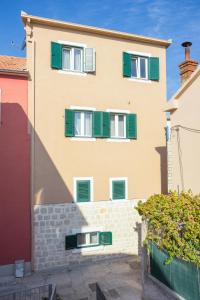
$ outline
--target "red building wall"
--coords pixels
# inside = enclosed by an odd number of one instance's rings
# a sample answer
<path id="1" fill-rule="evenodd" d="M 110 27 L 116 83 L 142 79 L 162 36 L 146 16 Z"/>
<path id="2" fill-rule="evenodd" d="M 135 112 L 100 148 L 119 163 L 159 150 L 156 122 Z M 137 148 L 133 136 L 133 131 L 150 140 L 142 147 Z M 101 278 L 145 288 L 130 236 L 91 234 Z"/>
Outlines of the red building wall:
<path id="1" fill-rule="evenodd" d="M 27 95 L 28 83 L 26 77 L 0 75 L 1 102 L 0 131 L 0 246 L 0 265 L 11 264 L 16 260 L 24 258 L 26 262 L 31 260 L 31 240 L 30 195 L 30 137 L 28 133 L 28 120 L 27 116 L 28 104 Z"/>

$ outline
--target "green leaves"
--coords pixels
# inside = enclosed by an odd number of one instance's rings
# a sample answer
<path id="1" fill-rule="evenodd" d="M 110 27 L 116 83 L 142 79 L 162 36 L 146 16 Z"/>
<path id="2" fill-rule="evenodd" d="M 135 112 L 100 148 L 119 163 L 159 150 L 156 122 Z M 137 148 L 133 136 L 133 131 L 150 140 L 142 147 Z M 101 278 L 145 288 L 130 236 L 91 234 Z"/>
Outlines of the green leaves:
<path id="1" fill-rule="evenodd" d="M 147 240 L 151 240 L 155 242 L 158 247 L 168 252 L 169 257 L 165 263 L 168 264 L 172 261 L 173 257 L 184 259 L 184 260 L 193 262 L 200 266 L 200 195 L 193 196 L 190 190 L 189 192 L 182 192 L 179 196 L 176 192 L 172 192 L 168 195 L 164 195 L 160 194 L 151 196 L 145 203 L 138 203 L 137 209 L 140 214 L 148 220 L 148 227 Z"/>

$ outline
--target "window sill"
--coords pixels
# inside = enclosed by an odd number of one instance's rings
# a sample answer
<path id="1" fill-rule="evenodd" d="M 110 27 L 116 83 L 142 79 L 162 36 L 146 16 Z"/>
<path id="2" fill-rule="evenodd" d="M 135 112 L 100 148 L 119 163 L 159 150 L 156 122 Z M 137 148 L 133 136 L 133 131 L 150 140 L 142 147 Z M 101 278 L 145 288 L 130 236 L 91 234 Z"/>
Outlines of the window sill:
<path id="1" fill-rule="evenodd" d="M 135 78 L 128 78 L 129 81 L 132 81 L 142 83 L 151 83 L 152 81 L 147 79 L 143 79 L 137 78 L 139 79 Z"/>
<path id="2" fill-rule="evenodd" d="M 99 251 L 104 249 L 104 246 L 92 246 L 94 247 L 89 247 L 79 248 L 72 250 L 72 253 L 83 253 L 95 251 Z"/>
<path id="3" fill-rule="evenodd" d="M 83 76 L 87 76 L 87 73 L 81 72 L 77 72 L 62 70 L 58 70 L 58 73 L 62 74 L 71 75 Z"/>
<path id="4" fill-rule="evenodd" d="M 111 201 L 115 203 L 116 202 L 121 202 L 130 201 L 127 199 L 111 199 Z"/>
<path id="5" fill-rule="evenodd" d="M 123 138 L 125 139 L 121 138 L 122 139 L 118 138 L 110 138 L 106 140 L 108 141 L 106 142 L 130 142 L 130 139 L 127 139 Z"/>
<path id="6" fill-rule="evenodd" d="M 84 138 L 78 137 L 74 137 L 70 138 L 70 140 L 75 141 L 96 141 L 96 138 L 86 138 L 82 137 Z"/>

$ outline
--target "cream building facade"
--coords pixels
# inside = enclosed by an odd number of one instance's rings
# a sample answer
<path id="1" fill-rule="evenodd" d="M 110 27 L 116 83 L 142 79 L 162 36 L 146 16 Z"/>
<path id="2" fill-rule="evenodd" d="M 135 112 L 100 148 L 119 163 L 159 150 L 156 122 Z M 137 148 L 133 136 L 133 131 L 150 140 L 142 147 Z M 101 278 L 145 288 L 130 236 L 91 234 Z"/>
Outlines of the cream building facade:
<path id="1" fill-rule="evenodd" d="M 198 67 L 182 85 L 167 105 L 166 109 L 170 114 L 170 121 L 171 133 L 168 145 L 169 149 L 168 153 L 169 159 L 169 164 L 168 168 L 169 176 L 169 190 L 175 190 L 179 192 L 191 190 L 195 194 L 200 194 L 200 184 L 199 175 L 200 161 L 199 157 L 200 149 L 200 120 L 199 116 L 200 106 L 199 96 L 200 92 L 200 68 Z"/>
<path id="2" fill-rule="evenodd" d="M 140 219 L 134 208 L 139 199 L 145 199 L 153 193 L 167 192 L 165 168 L 166 164 L 165 115 L 162 111 L 166 96 L 166 48 L 170 45 L 170 41 L 156 39 L 108 30 L 74 24 L 32 16 L 22 13 L 22 19 L 25 25 L 28 71 L 29 69 L 29 129 L 32 139 L 32 153 L 31 166 L 33 246 L 32 253 L 34 270 L 61 265 L 68 265 L 86 261 L 92 261 L 113 256 L 138 254 L 139 244 Z"/>

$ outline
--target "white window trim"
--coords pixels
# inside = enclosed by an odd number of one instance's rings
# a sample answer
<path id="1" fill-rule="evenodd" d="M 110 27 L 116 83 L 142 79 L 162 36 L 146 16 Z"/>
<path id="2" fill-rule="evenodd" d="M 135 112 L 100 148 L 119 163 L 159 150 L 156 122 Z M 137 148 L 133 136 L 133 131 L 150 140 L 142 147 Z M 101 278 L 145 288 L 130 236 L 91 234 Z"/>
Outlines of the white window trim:
<path id="1" fill-rule="evenodd" d="M 84 127 L 85 123 L 85 113 L 89 113 L 91 115 L 92 112 L 90 111 L 75 111 L 76 114 L 76 112 L 80 113 L 80 120 L 81 124 L 80 129 L 80 135 L 75 135 L 75 137 L 80 138 L 92 138 L 92 121 L 91 124 L 91 135 L 85 135 L 85 128 L 84 130 L 85 126 Z"/>
<path id="2" fill-rule="evenodd" d="M 80 228 L 76 228 L 72 229 L 72 234 L 84 233 L 91 232 L 98 232 L 96 231 L 102 232 L 104 231 L 103 227 L 98 227 L 94 226 L 96 227 L 90 226 L 83 226 Z"/>
<path id="3" fill-rule="evenodd" d="M 132 77 L 126 79 L 128 79 L 128 80 L 140 83 L 152 83 L 152 81 L 147 79 L 145 79 L 139 78 L 141 79 L 137 78 L 139 79 Z"/>
<path id="4" fill-rule="evenodd" d="M 132 140 L 125 138 L 109 138 L 105 140 L 108 142 L 129 142 Z"/>
<path id="5" fill-rule="evenodd" d="M 93 177 L 74 177 L 73 180 L 73 194 L 74 202 L 75 202 L 79 205 L 83 205 L 94 201 L 93 196 L 93 181 L 94 183 Z M 89 180 L 90 182 L 90 196 L 91 198 L 89 202 L 77 202 L 77 195 L 76 191 L 77 181 L 81 181 L 82 180 Z"/>
<path id="6" fill-rule="evenodd" d="M 87 46 L 87 44 L 74 42 L 59 40 L 57 40 L 57 43 L 64 45 L 66 45 L 67 47 L 67 45 L 71 46 L 78 47 L 86 48 Z"/>
<path id="7" fill-rule="evenodd" d="M 83 111 L 81 110 L 88 111 L 96 111 L 96 108 L 92 107 L 88 107 L 76 106 L 70 106 L 70 109 L 77 110 Z"/>
<path id="8" fill-rule="evenodd" d="M 79 49 L 81 53 L 81 57 L 80 70 L 75 70 L 74 68 L 75 60 L 75 56 L 74 52 L 76 52 L 73 50 L 77 49 L 76 46 L 67 47 L 67 46 L 62 49 L 62 57 L 63 55 L 63 51 L 64 49 L 69 50 L 70 54 L 70 68 L 68 69 L 63 68 L 63 67 L 62 65 L 62 70 L 66 72 L 77 73 L 83 73 L 83 63 L 84 49 L 81 49 L 77 48 Z"/>
<path id="9" fill-rule="evenodd" d="M 119 113 L 125 114 L 129 114 L 131 112 L 128 110 L 114 109 L 107 109 L 106 112 Z"/>
<path id="10" fill-rule="evenodd" d="M 128 178 L 126 177 L 113 177 L 109 178 L 109 192 L 110 200 L 118 202 L 119 201 L 129 200 L 128 199 Z M 121 180 L 125 181 L 125 199 L 113 200 L 112 197 L 112 182 L 115 181 L 123 181 Z"/>
<path id="11" fill-rule="evenodd" d="M 70 109 L 74 110 L 87 111 L 96 111 L 96 108 L 92 107 L 88 107 L 76 106 L 72 105 L 74 106 L 70 106 Z M 70 138 L 70 140 L 75 141 L 96 141 L 96 138 L 90 137 L 77 137 L 79 136 Z"/>
<path id="12" fill-rule="evenodd" d="M 97 246 L 99 245 L 99 241 L 100 237 L 99 236 L 99 232 L 86 232 L 84 233 L 79 233 L 76 235 L 80 235 L 82 234 L 87 235 L 88 233 L 88 236 L 86 236 L 86 243 L 84 244 L 78 244 L 78 238 L 77 241 L 77 246 L 78 248 L 85 247 Z M 90 234 L 93 233 L 97 234 L 98 242 L 96 243 L 90 243 Z"/>
<path id="13" fill-rule="evenodd" d="M 87 247 L 80 248 L 74 249 L 73 248 L 72 253 L 84 253 L 96 251 L 96 252 L 104 250 L 104 246 L 102 245 L 98 246 L 94 246 L 90 247 L 91 246 Z"/>
<path id="14" fill-rule="evenodd" d="M 126 53 L 132 54 L 137 56 L 141 56 L 150 57 L 153 55 L 149 53 L 135 51 L 129 50 L 125 52 L 128 52 Z"/>
<path id="15" fill-rule="evenodd" d="M 152 54 L 150 53 L 135 51 L 129 50 L 125 52 L 127 52 L 127 53 L 137 56 L 143 56 L 149 58 L 147 57 L 152 57 Z M 146 79 L 144 78 L 145 79 L 141 78 L 135 78 L 133 77 L 127 78 L 128 80 L 141 83 L 152 83 L 152 81 L 148 79 L 148 75 Z"/>
<path id="16" fill-rule="evenodd" d="M 103 232 L 105 231 L 104 228 L 100 227 L 83 226 L 82 226 L 83 227 L 79 228 L 72 229 L 72 234 L 84 233 L 93 232 Z M 81 248 L 74 249 L 73 248 L 72 253 L 82 253 L 96 251 L 102 251 L 104 248 L 104 246 L 102 245 L 98 246 L 97 246 Z"/>
<path id="17" fill-rule="evenodd" d="M 131 60 L 135 59 L 136 61 L 136 70 L 137 76 L 132 76 L 131 78 L 138 80 L 140 80 L 147 81 L 148 79 L 148 59 L 149 58 L 145 57 L 136 56 L 136 57 Z M 146 77 L 141 77 L 141 73 L 140 66 L 141 65 L 140 61 L 141 59 L 145 59 L 145 65 Z"/>
<path id="18" fill-rule="evenodd" d="M 119 115 L 123 115 L 124 121 L 124 135 L 122 136 L 116 135 L 118 136 L 111 136 L 111 139 L 126 139 L 126 114 L 122 113 L 114 113 L 112 112 L 114 115 L 115 132 L 115 133 L 119 134 L 118 130 L 119 132 L 118 124 L 119 126 Z"/>
<path id="19" fill-rule="evenodd" d="M 84 48 L 87 48 L 87 44 L 74 42 L 61 40 L 57 40 L 57 43 L 61 44 L 65 46 L 78 47 L 79 47 L 83 48 L 81 61 L 82 65 L 81 69 L 82 71 L 63 70 L 62 68 L 62 70 L 58 70 L 58 73 L 62 74 L 73 75 L 83 76 L 87 76 L 87 73 L 84 72 L 83 67 L 84 52 Z"/>
<path id="20" fill-rule="evenodd" d="M 83 72 L 73 71 L 75 72 L 71 71 L 63 70 L 58 70 L 58 73 L 68 75 L 72 75 L 83 76 L 87 76 L 88 74 Z"/>
<path id="21" fill-rule="evenodd" d="M 93 142 L 96 141 L 96 138 L 92 138 L 91 136 L 91 138 L 85 137 L 86 138 L 82 137 L 77 137 L 79 136 L 75 137 L 71 137 L 70 140 L 75 141 L 89 141 Z"/>

